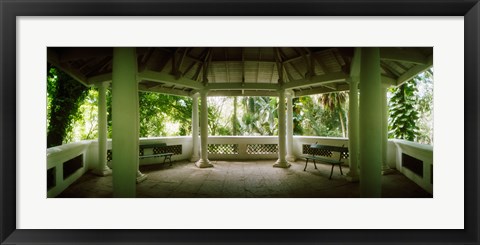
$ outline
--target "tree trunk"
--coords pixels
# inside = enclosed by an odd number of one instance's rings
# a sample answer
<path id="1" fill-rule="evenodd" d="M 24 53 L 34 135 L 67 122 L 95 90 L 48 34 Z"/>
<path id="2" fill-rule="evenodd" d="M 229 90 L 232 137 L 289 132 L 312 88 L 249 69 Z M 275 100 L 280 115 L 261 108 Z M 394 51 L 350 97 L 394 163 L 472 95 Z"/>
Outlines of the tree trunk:
<path id="1" fill-rule="evenodd" d="M 343 137 L 345 138 L 346 136 L 345 131 L 345 127 L 341 111 L 340 109 L 338 112 L 341 125 L 342 133 Z"/>
<path id="2" fill-rule="evenodd" d="M 235 137 L 237 134 L 237 97 L 234 97 L 233 104 L 234 112 L 233 110 L 232 125 L 232 133 Z"/>

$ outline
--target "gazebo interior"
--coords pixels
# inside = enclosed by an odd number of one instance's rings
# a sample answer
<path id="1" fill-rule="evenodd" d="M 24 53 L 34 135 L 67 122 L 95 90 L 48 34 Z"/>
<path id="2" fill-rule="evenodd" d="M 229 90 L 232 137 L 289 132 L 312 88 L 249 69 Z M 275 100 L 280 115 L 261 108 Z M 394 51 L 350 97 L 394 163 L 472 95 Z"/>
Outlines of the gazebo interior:
<path id="1" fill-rule="evenodd" d="M 387 88 L 400 85 L 433 66 L 433 47 L 113 47 L 48 47 L 47 62 L 57 67 L 85 86 L 96 86 L 99 90 L 98 140 L 76 142 L 47 149 L 47 197 L 433 197 L 433 147 L 398 139 L 388 139 Z M 207 117 L 207 96 L 270 96 L 279 98 L 278 136 L 208 136 Z M 309 136 L 293 136 L 292 125 L 292 98 L 341 91 L 349 91 L 349 125 L 347 138 L 336 138 Z M 193 97 L 192 135 L 187 137 L 170 137 L 138 138 L 138 91 Z M 343 172 L 335 165 L 317 163 L 318 169 L 310 163 L 305 164 L 305 157 L 312 153 L 311 144 L 318 144 L 348 148 L 348 155 L 343 164 Z M 112 90 L 112 139 L 107 139 L 105 97 L 106 89 Z M 147 154 L 165 154 L 171 155 L 148 159 Z M 172 164 L 163 163 L 170 156 Z M 330 157 L 335 158 L 337 153 L 331 151 Z M 219 148 L 230 150 L 214 151 Z"/>

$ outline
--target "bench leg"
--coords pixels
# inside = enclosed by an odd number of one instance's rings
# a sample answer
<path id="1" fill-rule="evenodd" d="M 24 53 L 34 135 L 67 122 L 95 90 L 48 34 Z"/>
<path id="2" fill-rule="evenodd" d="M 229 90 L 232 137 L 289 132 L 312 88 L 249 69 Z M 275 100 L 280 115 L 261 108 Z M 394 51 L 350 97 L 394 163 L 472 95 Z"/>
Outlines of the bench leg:
<path id="1" fill-rule="evenodd" d="M 331 173 L 329 179 L 331 179 L 333 172 L 334 164 L 332 164 Z"/>
<path id="2" fill-rule="evenodd" d="M 171 156 L 169 156 L 169 166 L 172 166 Z"/>
<path id="3" fill-rule="evenodd" d="M 306 171 L 306 169 L 308 162 L 309 159 L 307 157 L 306 162 L 303 172 L 304 171 Z"/>
<path id="4" fill-rule="evenodd" d="M 339 168 L 340 168 L 341 175 L 343 175 L 342 168 L 341 169 L 341 164 L 339 164 Z"/>
<path id="5" fill-rule="evenodd" d="M 315 168 L 316 169 L 317 169 L 316 162 L 317 161 L 313 160 Z"/>

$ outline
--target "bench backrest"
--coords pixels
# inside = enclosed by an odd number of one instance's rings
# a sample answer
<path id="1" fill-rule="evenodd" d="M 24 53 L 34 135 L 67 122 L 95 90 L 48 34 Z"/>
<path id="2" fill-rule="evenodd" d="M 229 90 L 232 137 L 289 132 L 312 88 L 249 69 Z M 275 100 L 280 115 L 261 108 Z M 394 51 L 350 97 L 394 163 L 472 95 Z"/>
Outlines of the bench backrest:
<path id="1" fill-rule="evenodd" d="M 142 156 L 144 155 L 144 149 L 147 149 L 152 148 L 153 154 L 156 154 L 165 153 L 163 149 L 161 149 L 167 146 L 167 144 L 165 143 L 156 143 L 154 144 L 149 144 L 139 145 L 139 155 Z"/>
<path id="2" fill-rule="evenodd" d="M 311 151 L 314 156 L 316 155 L 325 156 L 331 157 L 332 156 L 332 152 L 338 152 L 340 153 L 340 157 L 339 160 L 343 158 L 345 159 L 348 158 L 348 149 L 347 147 L 337 146 L 324 145 L 316 144 L 311 144 L 310 147 L 312 151 Z"/>

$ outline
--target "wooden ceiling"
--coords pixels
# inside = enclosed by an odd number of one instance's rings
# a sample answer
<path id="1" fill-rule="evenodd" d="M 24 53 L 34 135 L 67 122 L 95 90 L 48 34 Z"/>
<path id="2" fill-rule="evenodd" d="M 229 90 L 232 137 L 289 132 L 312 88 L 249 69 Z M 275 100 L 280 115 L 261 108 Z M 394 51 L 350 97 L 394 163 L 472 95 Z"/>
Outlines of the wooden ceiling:
<path id="1" fill-rule="evenodd" d="M 193 91 L 205 88 L 210 90 L 209 96 L 277 96 L 276 90 L 281 87 L 293 90 L 297 96 L 349 90 L 348 78 L 351 76 L 354 48 L 348 47 L 191 47 L 136 47 L 138 67 L 139 90 L 187 96 Z M 47 58 L 48 62 L 58 67 L 86 86 L 91 86 L 99 82 L 111 81 L 113 47 L 48 47 L 47 52 Z M 397 86 L 433 65 L 433 47 L 380 47 L 382 82 L 392 86 Z"/>

